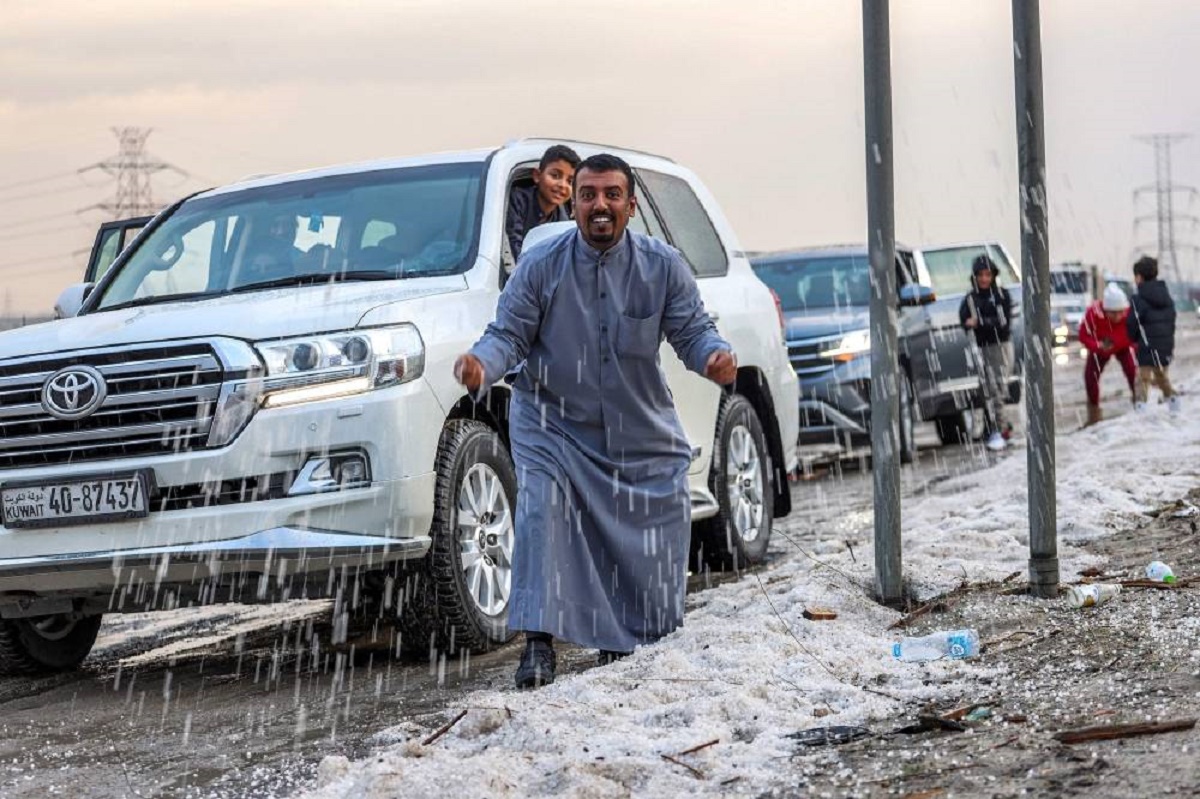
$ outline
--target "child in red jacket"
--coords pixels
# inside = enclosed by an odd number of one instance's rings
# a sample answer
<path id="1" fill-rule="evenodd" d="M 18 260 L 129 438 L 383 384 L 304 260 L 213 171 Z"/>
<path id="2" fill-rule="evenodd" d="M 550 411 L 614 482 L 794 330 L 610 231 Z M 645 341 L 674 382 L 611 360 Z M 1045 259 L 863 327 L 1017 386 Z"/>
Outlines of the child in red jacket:
<path id="1" fill-rule="evenodd" d="M 1121 365 L 1132 395 L 1136 373 L 1136 364 L 1126 322 L 1130 304 L 1127 296 L 1118 285 L 1110 283 L 1106 286 L 1103 297 L 1089 306 L 1080 325 L 1079 340 L 1088 351 L 1084 376 L 1088 406 L 1087 425 L 1095 424 L 1102 419 L 1100 404 L 1100 377 L 1109 360 L 1115 357 Z"/>

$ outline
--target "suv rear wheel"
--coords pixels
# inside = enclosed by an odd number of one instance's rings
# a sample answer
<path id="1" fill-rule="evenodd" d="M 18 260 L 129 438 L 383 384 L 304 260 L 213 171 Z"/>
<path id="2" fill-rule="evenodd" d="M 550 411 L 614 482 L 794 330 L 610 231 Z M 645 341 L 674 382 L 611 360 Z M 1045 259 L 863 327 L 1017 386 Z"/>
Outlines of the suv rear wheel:
<path id="1" fill-rule="evenodd" d="M 0 619 L 0 674 L 43 674 L 74 669 L 85 659 L 93 647 L 102 618 L 98 615 L 76 618 L 63 614 L 17 619 Z"/>
<path id="2" fill-rule="evenodd" d="M 978 428 L 976 421 L 974 409 L 966 408 L 955 414 L 937 417 L 934 421 L 938 437 L 943 445 L 966 444 L 978 437 Z"/>
<path id="3" fill-rule="evenodd" d="M 508 605 L 512 583 L 512 557 L 517 486 L 515 469 L 501 439 L 488 425 L 472 420 L 453 420 L 445 427 L 438 450 L 434 516 L 431 532 L 431 548 L 425 560 L 416 596 L 404 607 L 400 621 L 409 649 L 418 650 L 428 644 L 441 651 L 480 650 L 511 639 L 507 626 Z"/>
<path id="4" fill-rule="evenodd" d="M 773 491 L 768 449 L 762 426 L 752 405 L 745 397 L 735 394 L 725 398 L 718 416 L 709 485 L 720 509 L 717 516 L 694 523 L 692 534 L 692 548 L 695 564 L 720 571 L 737 570 L 761 561 L 767 549 L 773 525 Z"/>
<path id="5" fill-rule="evenodd" d="M 916 411 L 912 381 L 905 370 L 901 368 L 898 374 L 899 385 L 898 420 L 899 433 L 898 437 L 900 462 L 904 464 L 911 464 L 916 458 L 917 447 L 915 441 L 915 425 Z"/>

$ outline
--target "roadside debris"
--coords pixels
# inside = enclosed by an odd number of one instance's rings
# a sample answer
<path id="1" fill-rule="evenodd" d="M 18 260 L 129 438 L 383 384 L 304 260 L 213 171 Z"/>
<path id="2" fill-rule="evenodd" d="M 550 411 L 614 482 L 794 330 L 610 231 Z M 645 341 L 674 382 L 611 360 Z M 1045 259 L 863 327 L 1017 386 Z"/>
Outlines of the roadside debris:
<path id="1" fill-rule="evenodd" d="M 980 653 L 980 641 L 978 633 L 973 629 L 958 630 L 937 632 L 921 637 L 907 637 L 893 644 L 892 655 L 897 659 L 903 661 L 927 661 L 941 658 L 960 659 L 974 657 Z"/>
<path id="2" fill-rule="evenodd" d="M 867 728 L 860 726 L 837 725 L 833 726 L 811 728 L 787 735 L 803 746 L 814 747 L 833 745 L 841 745 L 873 735 Z"/>
<path id="3" fill-rule="evenodd" d="M 1147 565 L 1145 572 L 1146 578 L 1152 581 L 1170 584 L 1175 582 L 1176 578 L 1170 566 L 1162 562 L 1156 560 Z"/>
<path id="4" fill-rule="evenodd" d="M 1070 587 L 1067 596 L 1068 603 L 1074 608 L 1090 607 L 1101 604 L 1118 595 L 1122 588 L 1120 584 L 1102 583 L 1094 583 Z"/>
<path id="5" fill-rule="evenodd" d="M 893 730 L 891 734 L 918 734 L 926 732 L 939 731 L 964 732 L 970 729 L 961 722 L 941 716 L 924 714 L 919 716 L 917 722 Z"/>
<path id="6" fill-rule="evenodd" d="M 838 617 L 836 611 L 828 608 L 820 607 L 812 607 L 810 608 L 805 608 L 802 614 L 805 619 L 816 621 L 823 621 L 834 620 Z"/>
<path id="7" fill-rule="evenodd" d="M 1179 731 L 1192 729 L 1196 725 L 1197 719 L 1191 718 L 1154 723 L 1138 723 L 1095 726 L 1056 733 L 1053 738 L 1065 744 L 1073 744 L 1101 740 L 1106 740 Z"/>

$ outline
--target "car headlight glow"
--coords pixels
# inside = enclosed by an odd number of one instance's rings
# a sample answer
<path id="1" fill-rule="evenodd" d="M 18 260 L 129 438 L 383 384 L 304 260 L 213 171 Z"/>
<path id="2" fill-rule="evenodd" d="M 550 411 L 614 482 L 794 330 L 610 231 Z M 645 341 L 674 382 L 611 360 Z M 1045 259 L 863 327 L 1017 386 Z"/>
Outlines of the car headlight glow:
<path id="1" fill-rule="evenodd" d="M 841 362 L 848 362 L 870 351 L 871 347 L 869 330 L 865 329 L 850 333 L 844 336 L 831 348 L 819 352 L 819 356 Z"/>
<path id="2" fill-rule="evenodd" d="M 416 327 L 408 323 L 395 326 L 363 329 L 261 343 L 254 346 L 266 365 L 266 375 L 262 381 L 263 407 L 276 407 L 330 399 L 408 382 L 417 378 L 423 373 L 425 354 L 424 344 Z"/>

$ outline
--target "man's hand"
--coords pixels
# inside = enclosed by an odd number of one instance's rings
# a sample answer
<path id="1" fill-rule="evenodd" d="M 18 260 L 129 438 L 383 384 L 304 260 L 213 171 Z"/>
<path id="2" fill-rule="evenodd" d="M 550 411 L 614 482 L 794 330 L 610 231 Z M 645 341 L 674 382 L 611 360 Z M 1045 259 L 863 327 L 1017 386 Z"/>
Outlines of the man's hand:
<path id="1" fill-rule="evenodd" d="M 484 369 L 482 363 L 474 355 L 464 354 L 457 359 L 454 365 L 454 376 L 458 382 L 471 392 L 477 392 L 482 385 L 484 380 Z"/>
<path id="2" fill-rule="evenodd" d="M 737 363 L 736 356 L 731 352 L 724 350 L 718 350 L 709 356 L 705 369 L 705 377 L 720 385 L 730 385 L 736 380 Z"/>
<path id="3" fill-rule="evenodd" d="M 965 327 L 970 328 L 968 329 L 977 327 L 978 322 L 977 318 L 973 317 L 968 317 L 964 323 Z"/>

